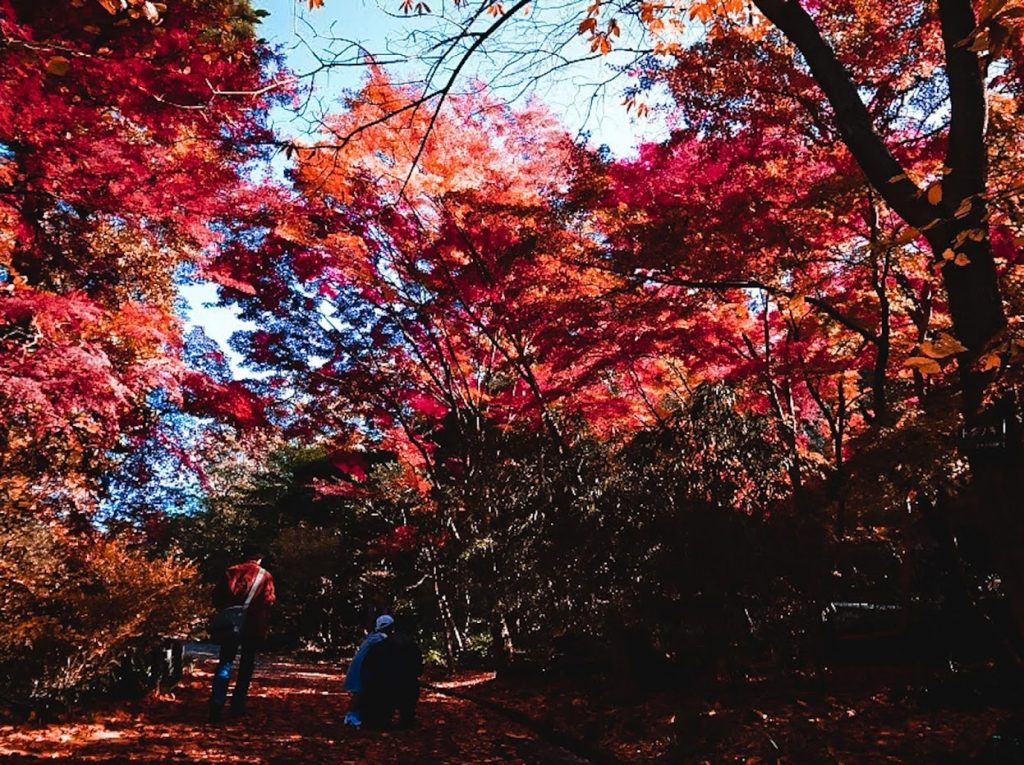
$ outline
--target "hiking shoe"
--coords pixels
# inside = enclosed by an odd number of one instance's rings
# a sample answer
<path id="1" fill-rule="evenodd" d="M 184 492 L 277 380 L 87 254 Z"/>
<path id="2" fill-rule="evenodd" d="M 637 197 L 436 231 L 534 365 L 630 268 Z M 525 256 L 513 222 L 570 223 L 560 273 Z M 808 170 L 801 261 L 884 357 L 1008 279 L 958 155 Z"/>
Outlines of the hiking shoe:
<path id="1" fill-rule="evenodd" d="M 342 724 L 358 728 L 362 727 L 362 720 L 357 714 L 350 711 L 346 714 Z"/>

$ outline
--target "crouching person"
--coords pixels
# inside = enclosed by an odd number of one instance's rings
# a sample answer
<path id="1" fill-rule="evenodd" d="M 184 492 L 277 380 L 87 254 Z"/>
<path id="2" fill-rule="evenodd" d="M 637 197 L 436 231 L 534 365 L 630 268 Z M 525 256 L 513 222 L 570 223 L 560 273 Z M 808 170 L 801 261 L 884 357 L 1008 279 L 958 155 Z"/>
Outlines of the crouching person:
<path id="1" fill-rule="evenodd" d="M 356 727 L 361 727 L 363 723 L 363 715 L 365 687 L 363 669 L 365 659 L 371 647 L 386 640 L 390 634 L 394 621 L 390 615 L 384 615 L 377 618 L 374 631 L 369 634 L 360 645 L 346 672 L 343 688 L 351 694 L 351 701 L 344 719 L 344 724 Z"/>
<path id="2" fill-rule="evenodd" d="M 392 622 L 384 628 L 385 638 L 369 645 L 361 666 L 362 695 L 360 700 L 363 721 L 369 728 L 390 728 L 396 710 L 399 716 L 399 728 L 409 728 L 415 725 L 415 709 L 419 694 L 419 678 L 422 672 L 422 653 L 410 634 L 399 628 Z"/>

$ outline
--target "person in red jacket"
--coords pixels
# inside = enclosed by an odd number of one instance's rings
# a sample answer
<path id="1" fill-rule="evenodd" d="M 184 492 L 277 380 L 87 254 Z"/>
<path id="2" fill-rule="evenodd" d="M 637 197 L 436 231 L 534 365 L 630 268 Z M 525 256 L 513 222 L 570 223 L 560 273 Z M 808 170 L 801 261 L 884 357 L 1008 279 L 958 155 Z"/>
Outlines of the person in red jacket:
<path id="1" fill-rule="evenodd" d="M 218 664 L 214 674 L 210 707 L 210 722 L 217 722 L 221 719 L 226 701 L 231 668 L 236 656 L 240 653 L 239 668 L 231 703 L 231 710 L 234 715 L 244 714 L 249 686 L 254 671 L 256 655 L 268 632 L 271 609 L 276 600 L 273 579 L 269 572 L 261 567 L 262 555 L 258 549 L 249 546 L 243 553 L 243 562 L 227 568 L 214 593 L 214 604 L 217 610 L 244 603 L 254 582 L 260 577 L 246 612 L 241 638 L 237 640 L 226 641 L 221 644 Z"/>

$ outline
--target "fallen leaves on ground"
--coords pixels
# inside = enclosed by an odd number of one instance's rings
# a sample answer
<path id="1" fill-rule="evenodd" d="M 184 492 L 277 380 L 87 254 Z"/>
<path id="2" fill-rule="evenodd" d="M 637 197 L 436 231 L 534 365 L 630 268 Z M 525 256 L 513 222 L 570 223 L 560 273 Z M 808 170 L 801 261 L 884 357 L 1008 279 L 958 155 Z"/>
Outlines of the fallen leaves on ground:
<path id="1" fill-rule="evenodd" d="M 78 762 L 264 763 L 268 765 L 303 763 L 418 765 L 429 763 L 465 764 L 558 762 L 558 756 L 528 730 L 470 702 L 425 690 L 418 709 L 419 724 L 415 730 L 377 732 L 357 730 L 341 724 L 350 698 L 342 690 L 343 675 L 337 665 L 266 657 L 260 659 L 251 689 L 248 715 L 213 726 L 207 722 L 207 705 L 213 660 L 209 657 L 192 666 L 174 692 L 156 695 L 126 708 L 98 711 L 81 720 L 42 726 L 25 725 L 0 727 L 0 762 L 34 762 L 61 758 Z"/>
<path id="2" fill-rule="evenodd" d="M 1013 706 L 939 688 L 936 677 L 905 677 L 898 670 L 834 672 L 825 677 L 779 678 L 750 677 L 743 683 L 726 686 L 683 687 L 644 696 L 629 695 L 606 684 L 586 694 L 578 685 L 549 679 L 526 681 L 495 680 L 493 673 L 467 672 L 441 680 L 422 694 L 416 730 L 377 732 L 357 730 L 341 725 L 350 698 L 341 689 L 343 675 L 334 663 L 269 657 L 260 660 L 252 688 L 249 715 L 214 726 L 205 721 L 213 658 L 207 657 L 192 666 L 176 689 L 128 706 L 95 711 L 79 720 L 47 725 L 0 726 L 0 762 L 36 762 L 60 758 L 78 762 L 168 762 L 283 765 L 290 763 L 458 765 L 579 765 L 585 762 L 544 741 L 534 730 L 451 692 L 474 697 L 523 715 L 585 743 L 587 747 L 634 765 L 708 763 L 843 763 L 849 765 L 916 762 L 947 763 L 974 761 L 1013 712 Z"/>
<path id="3" fill-rule="evenodd" d="M 881 763 L 967 763 L 986 753 L 1003 725 L 1015 716 L 1014 701 L 999 700 L 995 691 L 979 694 L 977 687 L 952 688 L 949 684 L 966 680 L 942 673 L 918 673 L 897 668 L 852 668 L 821 675 L 794 677 L 748 677 L 746 681 L 725 685 L 682 686 L 673 690 L 643 695 L 608 686 L 588 694 L 572 683 L 502 680 L 469 689 L 472 695 L 527 714 L 631 765 L 765 764 L 786 765 L 877 765 Z"/>

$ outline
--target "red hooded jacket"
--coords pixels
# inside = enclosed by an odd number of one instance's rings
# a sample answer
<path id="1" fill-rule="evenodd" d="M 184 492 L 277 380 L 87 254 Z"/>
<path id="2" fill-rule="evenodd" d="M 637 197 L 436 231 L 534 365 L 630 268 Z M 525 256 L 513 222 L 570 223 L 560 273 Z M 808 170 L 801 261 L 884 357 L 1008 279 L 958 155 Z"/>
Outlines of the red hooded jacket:
<path id="1" fill-rule="evenodd" d="M 233 605 L 242 605 L 260 568 L 259 564 L 253 559 L 228 568 L 214 591 L 214 606 L 220 609 Z M 256 639 L 261 640 L 266 637 L 269 626 L 271 608 L 276 601 L 273 579 L 269 572 L 266 572 L 247 610 L 243 632 L 243 639 Z"/>

